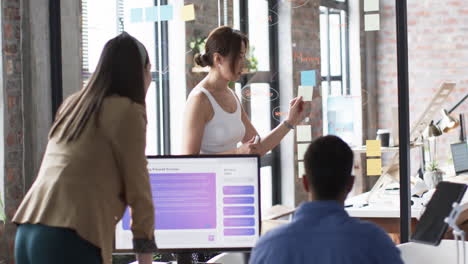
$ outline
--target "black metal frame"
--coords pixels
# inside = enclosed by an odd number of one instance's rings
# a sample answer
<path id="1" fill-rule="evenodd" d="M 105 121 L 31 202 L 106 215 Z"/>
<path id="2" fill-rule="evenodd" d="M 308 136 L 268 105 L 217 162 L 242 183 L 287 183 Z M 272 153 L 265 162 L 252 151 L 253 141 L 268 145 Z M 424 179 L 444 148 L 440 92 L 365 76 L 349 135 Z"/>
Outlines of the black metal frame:
<path id="1" fill-rule="evenodd" d="M 348 27 L 349 23 L 348 6 L 347 1 L 343 2 L 338 2 L 334 0 L 320 0 L 320 6 L 327 8 L 326 12 L 327 18 L 327 42 L 328 50 L 327 48 L 328 66 L 328 72 L 327 76 L 321 76 L 322 82 L 328 82 L 328 93 L 331 94 L 331 81 L 341 81 L 341 95 L 350 95 L 351 90 L 350 89 L 349 64 L 349 29 Z M 341 11 L 345 11 L 345 21 L 346 27 L 345 32 L 344 43 L 345 47 L 343 47 L 343 34 L 340 34 L 340 54 L 341 75 L 331 75 L 331 66 L 330 59 L 331 55 L 330 48 L 330 20 L 329 18 L 330 14 L 337 14 L 341 17 Z M 346 50 L 345 59 L 347 60 L 343 64 L 343 48 Z M 347 74 L 346 75 L 346 88 L 345 85 L 343 75 Z M 340 26 L 340 33 L 343 29 Z M 330 9 L 334 9 L 331 12 Z"/>
<path id="2" fill-rule="evenodd" d="M 270 72 L 272 75 L 270 81 L 270 87 L 278 92 L 278 98 L 280 97 L 279 76 L 278 72 L 279 68 L 279 57 L 278 55 L 279 45 L 278 22 L 276 24 L 269 26 L 269 42 L 270 64 Z M 281 195 L 282 191 L 281 176 L 281 146 L 279 145 L 272 150 L 270 167 L 272 167 L 272 192 L 273 196 L 272 198 L 273 204 L 280 204 L 282 201 Z M 279 14 L 277 0 L 268 0 L 269 17 L 275 14 Z M 272 100 L 270 103 L 270 112 L 275 108 L 280 106 L 280 100 Z M 281 123 L 270 114 L 270 121 L 272 129 Z"/>
<path id="3" fill-rule="evenodd" d="M 52 120 L 55 121 L 55 116 L 62 102 L 63 98 L 62 59 L 61 24 L 61 9 L 60 0 L 49 0 L 49 12 L 50 14 L 49 19 L 50 41 L 50 52 L 51 74 L 51 90 Z"/>
<path id="4" fill-rule="evenodd" d="M 162 87 L 159 87 L 159 77 L 157 73 L 152 74 L 156 89 L 156 104 L 157 108 L 156 113 L 157 121 L 156 119 L 158 145 L 157 149 L 159 154 L 163 154 L 167 155 L 171 153 L 170 122 L 170 90 L 168 74 L 163 72 L 162 77 Z M 169 52 L 168 25 L 168 21 L 160 21 L 155 23 L 155 65 L 158 67 L 160 59 L 162 60 L 162 69 L 159 70 L 168 68 L 169 60 L 168 56 Z M 161 40 L 158 39 L 158 23 L 161 23 Z M 162 50 L 161 53 L 162 57 L 159 58 L 158 47 L 158 42 L 161 41 L 161 46 Z M 161 5 L 167 5 L 167 0 L 160 0 Z M 158 0 L 154 0 L 154 5 L 158 7 Z"/>
<path id="5" fill-rule="evenodd" d="M 398 96 L 399 134 L 399 138 L 400 146 L 399 151 L 400 177 L 400 235 L 401 243 L 405 243 L 409 241 L 411 230 L 411 201 L 410 197 L 411 193 L 410 176 L 410 143 L 409 132 L 410 128 L 409 121 L 409 87 L 408 64 L 408 50 L 407 27 L 407 0 L 395 0 L 396 6 L 397 50 L 398 82 Z"/>

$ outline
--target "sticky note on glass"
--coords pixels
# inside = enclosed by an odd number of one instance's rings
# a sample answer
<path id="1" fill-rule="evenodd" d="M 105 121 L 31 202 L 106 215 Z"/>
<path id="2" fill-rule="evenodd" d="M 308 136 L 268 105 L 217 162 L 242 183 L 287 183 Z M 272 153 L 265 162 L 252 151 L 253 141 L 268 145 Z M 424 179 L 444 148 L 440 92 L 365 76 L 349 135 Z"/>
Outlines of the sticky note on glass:
<path id="1" fill-rule="evenodd" d="M 190 21 L 195 20 L 195 9 L 193 4 L 189 5 L 187 5 L 182 8 L 181 11 L 181 17 L 183 21 Z"/>
<path id="2" fill-rule="evenodd" d="M 148 7 L 146 8 L 145 9 L 145 21 L 148 22 L 152 22 L 157 21 L 158 13 L 158 11 L 157 7 Z"/>
<path id="3" fill-rule="evenodd" d="M 365 31 L 376 31 L 380 30 L 380 18 L 379 14 L 370 14 L 364 16 L 365 27 Z"/>
<path id="4" fill-rule="evenodd" d="M 298 160 L 303 160 L 304 158 L 304 156 L 306 152 L 309 145 L 310 144 L 299 144 L 297 145 L 298 149 L 297 147 Z"/>
<path id="5" fill-rule="evenodd" d="M 298 91 L 298 96 L 302 96 L 304 101 L 312 101 L 313 94 L 313 90 L 314 86 L 299 86 Z"/>
<path id="6" fill-rule="evenodd" d="M 131 23 L 135 23 L 142 22 L 143 20 L 143 9 L 141 8 L 132 8 L 130 11 L 130 21 Z"/>
<path id="7" fill-rule="evenodd" d="M 298 162 L 298 177 L 301 178 L 305 175 L 305 173 L 304 162 Z"/>
<path id="8" fill-rule="evenodd" d="M 311 128 L 311 126 L 309 125 L 305 125 L 301 126 L 296 126 L 297 137 L 297 141 L 312 141 Z"/>
<path id="9" fill-rule="evenodd" d="M 367 159 L 367 175 L 370 176 L 380 176 L 382 172 L 382 163 L 380 158 L 376 159 Z"/>
<path id="10" fill-rule="evenodd" d="M 366 140 L 366 156 L 371 157 L 380 157 L 381 155 L 381 141 L 379 140 Z"/>
<path id="11" fill-rule="evenodd" d="M 171 5 L 164 5 L 159 7 L 160 8 L 160 12 L 161 16 L 160 21 L 168 21 L 173 19 L 173 6 Z"/>
<path id="12" fill-rule="evenodd" d="M 315 70 L 312 70 L 308 71 L 302 71 L 301 74 L 301 85 L 304 86 L 316 86 L 316 72 Z"/>
<path id="13" fill-rule="evenodd" d="M 171 5 L 162 5 L 164 6 L 159 6 L 149 7 L 145 8 L 145 21 L 148 22 L 165 21 L 172 20 L 173 18 L 173 6 Z M 160 13 L 161 17 L 159 19 L 159 15 Z"/>
<path id="14" fill-rule="evenodd" d="M 379 0 L 365 0 L 364 3 L 364 11 L 366 12 L 375 11 L 379 11 Z"/>

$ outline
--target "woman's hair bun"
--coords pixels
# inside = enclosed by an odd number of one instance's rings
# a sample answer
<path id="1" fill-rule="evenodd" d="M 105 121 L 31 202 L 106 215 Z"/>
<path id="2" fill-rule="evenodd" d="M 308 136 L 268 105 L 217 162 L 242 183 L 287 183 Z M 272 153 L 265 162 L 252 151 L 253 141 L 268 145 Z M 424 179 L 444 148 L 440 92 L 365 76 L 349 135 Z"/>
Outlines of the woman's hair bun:
<path id="1" fill-rule="evenodd" d="M 203 54 L 197 53 L 194 58 L 194 62 L 198 65 L 202 67 L 211 66 L 209 62 L 209 58 L 207 54 Z"/>

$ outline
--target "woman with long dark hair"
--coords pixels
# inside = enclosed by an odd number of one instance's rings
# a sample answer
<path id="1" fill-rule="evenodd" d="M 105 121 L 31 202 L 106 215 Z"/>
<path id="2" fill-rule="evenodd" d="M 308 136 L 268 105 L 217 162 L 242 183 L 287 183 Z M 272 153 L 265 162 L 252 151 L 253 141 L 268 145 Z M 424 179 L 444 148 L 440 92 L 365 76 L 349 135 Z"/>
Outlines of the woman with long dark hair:
<path id="1" fill-rule="evenodd" d="M 19 224 L 16 236 L 15 249 L 16 264 L 76 264 L 112 263 L 111 257 L 115 225 L 122 217 L 127 206 L 132 209 L 132 228 L 134 249 L 140 264 L 152 262 L 152 253 L 156 248 L 154 241 L 154 212 L 145 155 L 146 137 L 146 119 L 145 98 L 151 79 L 149 58 L 145 47 L 137 40 L 125 32 L 105 44 L 95 72 L 85 87 L 65 100 L 50 131 L 48 144 L 37 178 L 25 197 L 16 213 L 13 222 Z"/>

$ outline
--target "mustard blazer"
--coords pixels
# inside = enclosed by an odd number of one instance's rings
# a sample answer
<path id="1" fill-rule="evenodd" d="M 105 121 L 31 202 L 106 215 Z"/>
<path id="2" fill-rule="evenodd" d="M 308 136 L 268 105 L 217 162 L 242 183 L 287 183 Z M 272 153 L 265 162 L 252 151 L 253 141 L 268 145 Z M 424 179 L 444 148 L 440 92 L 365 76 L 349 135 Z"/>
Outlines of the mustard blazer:
<path id="1" fill-rule="evenodd" d="M 78 139 L 70 143 L 58 142 L 56 137 L 62 132 L 60 127 L 49 141 L 37 178 L 23 200 L 13 219 L 14 223 L 39 223 L 50 226 L 74 229 L 78 235 L 101 249 L 103 264 L 112 263 L 112 248 L 116 223 L 121 219 L 127 205 L 132 206 L 132 230 L 135 244 L 149 244 L 136 242 L 148 242 L 154 246 L 154 213 L 145 153 L 146 139 L 146 110 L 144 106 L 133 102 L 125 97 L 111 96 L 104 99 L 99 116 L 98 127 L 94 122 L 97 114 L 89 121 Z M 146 252 L 153 250 L 146 247 Z"/>

